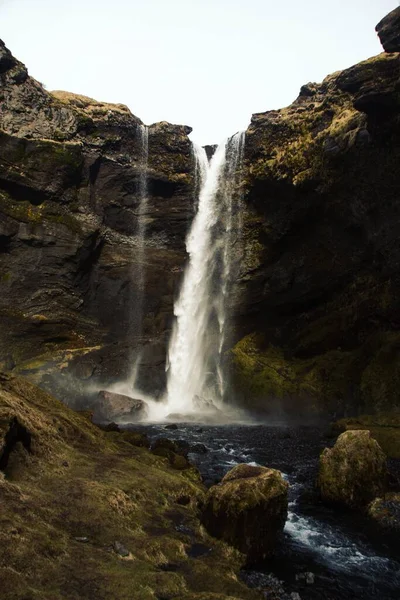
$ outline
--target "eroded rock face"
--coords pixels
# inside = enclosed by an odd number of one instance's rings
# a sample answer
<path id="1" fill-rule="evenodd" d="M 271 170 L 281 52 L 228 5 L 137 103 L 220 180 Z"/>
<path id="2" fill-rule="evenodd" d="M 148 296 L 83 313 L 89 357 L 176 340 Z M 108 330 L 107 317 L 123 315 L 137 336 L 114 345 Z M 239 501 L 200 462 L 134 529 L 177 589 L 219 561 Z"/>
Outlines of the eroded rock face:
<path id="1" fill-rule="evenodd" d="M 386 52 L 400 52 L 400 6 L 392 11 L 381 20 L 376 27 L 377 32 L 383 47 Z"/>
<path id="2" fill-rule="evenodd" d="M 321 455 L 319 468 L 318 485 L 322 500 L 328 503 L 343 505 L 353 509 L 359 508 L 363 509 L 375 498 L 382 495 L 387 485 L 387 474 L 386 457 L 376 440 L 372 438 L 369 431 L 355 430 L 346 432 L 340 435 L 333 449 L 326 448 Z"/>
<path id="3" fill-rule="evenodd" d="M 0 43 L 0 275 L 0 366 L 28 375 L 54 391 L 59 397 L 79 404 L 91 395 L 86 391 L 86 383 L 105 384 L 128 377 L 136 356 L 142 355 L 138 376 L 139 387 L 158 396 L 164 389 L 166 348 L 173 311 L 173 301 L 186 255 L 185 238 L 193 212 L 193 158 L 188 127 L 160 122 L 149 127 L 149 158 L 146 172 L 147 188 L 146 235 L 144 257 L 137 250 L 138 215 L 143 164 L 142 123 L 126 106 L 103 103 L 83 96 L 61 92 L 50 93 L 28 75 L 26 68 Z M 144 277 L 137 277 L 143 261 L 146 265 Z M 144 308 L 142 326 L 138 314 L 140 304 Z"/>
<path id="4" fill-rule="evenodd" d="M 224 540 L 246 554 L 249 563 L 257 563 L 273 553 L 277 536 L 283 529 L 287 515 L 287 494 L 288 486 L 279 471 L 262 467 L 255 467 L 244 464 L 239 464 L 226 474 L 221 483 L 210 488 L 207 494 L 202 514 L 202 519 L 205 526 L 212 535 Z"/>
<path id="5" fill-rule="evenodd" d="M 142 399 L 135 399 L 125 395 L 102 390 L 98 394 L 97 401 L 94 406 L 93 419 L 96 422 L 113 422 L 126 423 L 139 421 L 146 418 L 148 414 L 148 406 Z"/>
<path id="6" fill-rule="evenodd" d="M 303 414 L 331 412 L 337 416 L 399 409 L 400 338 L 398 314 L 400 291 L 400 251 L 397 243 L 400 221 L 397 198 L 400 187 L 400 175 L 396 166 L 400 161 L 400 55 L 383 53 L 343 71 L 330 75 L 320 84 L 310 83 L 303 87 L 297 100 L 287 108 L 254 115 L 246 134 L 242 265 L 233 296 L 237 298 L 234 337 L 238 341 L 231 355 L 234 387 L 239 402 L 253 408 L 288 411 Z"/>

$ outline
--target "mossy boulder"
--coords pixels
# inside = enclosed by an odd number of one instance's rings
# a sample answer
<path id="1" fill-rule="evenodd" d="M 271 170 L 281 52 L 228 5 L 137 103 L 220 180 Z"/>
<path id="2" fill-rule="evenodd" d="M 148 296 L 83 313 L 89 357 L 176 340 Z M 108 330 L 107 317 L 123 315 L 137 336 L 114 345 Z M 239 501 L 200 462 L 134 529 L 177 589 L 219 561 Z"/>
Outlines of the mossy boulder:
<path id="1" fill-rule="evenodd" d="M 377 441 L 372 438 L 369 431 L 357 430 L 350 430 L 340 435 L 333 448 L 325 448 L 320 457 L 318 483 L 321 498 L 325 503 L 342 505 L 352 509 L 364 509 L 375 498 L 383 494 L 386 488 L 388 475 L 385 455 Z"/>
<path id="2" fill-rule="evenodd" d="M 330 428 L 330 435 L 337 436 L 342 433 L 349 430 L 368 430 L 373 438 L 378 442 L 382 449 L 389 458 L 400 459 L 400 413 L 379 413 L 375 415 L 363 415 L 356 417 L 343 418 L 333 423 Z"/>
<path id="3" fill-rule="evenodd" d="M 279 471 L 263 467 L 256 467 L 245 464 L 240 464 L 235 467 L 222 479 L 221 483 L 210 488 L 207 494 L 202 511 L 202 521 L 209 532 L 214 536 L 224 540 L 246 554 L 248 563 L 258 563 L 273 553 L 278 534 L 282 531 L 286 521 L 288 501 L 287 497 L 288 485 Z"/>
<path id="4" fill-rule="evenodd" d="M 375 499 L 368 507 L 368 515 L 381 527 L 395 533 L 400 533 L 400 493 L 389 493 L 383 497 Z"/>

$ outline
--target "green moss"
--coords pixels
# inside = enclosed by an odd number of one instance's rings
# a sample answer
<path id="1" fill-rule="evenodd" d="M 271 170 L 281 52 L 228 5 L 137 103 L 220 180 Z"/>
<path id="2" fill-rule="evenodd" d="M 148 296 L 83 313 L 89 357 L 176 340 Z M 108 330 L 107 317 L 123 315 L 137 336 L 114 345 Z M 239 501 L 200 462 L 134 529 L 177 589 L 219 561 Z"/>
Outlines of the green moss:
<path id="1" fill-rule="evenodd" d="M 234 380 L 238 390 L 245 396 L 246 404 L 266 408 L 277 400 L 287 400 L 287 405 L 296 410 L 311 410 L 317 412 L 330 410 L 334 411 L 343 409 L 347 399 L 349 384 L 349 376 L 353 362 L 352 354 L 336 350 L 308 359 L 286 358 L 282 349 L 265 344 L 263 337 L 252 334 L 242 339 L 232 350 L 233 374 Z"/>
<path id="2" fill-rule="evenodd" d="M 400 459 L 400 413 L 392 413 L 380 413 L 373 415 L 362 415 L 358 417 L 341 419 L 332 425 L 332 434 L 337 435 L 348 430 L 369 430 L 373 438 L 377 440 L 384 452 L 391 458 Z"/>
<path id="3" fill-rule="evenodd" d="M 206 535 L 200 524 L 194 507 L 196 498 L 203 495 L 203 486 L 198 482 L 194 483 L 168 465 L 165 460 L 127 442 L 121 434 L 112 435 L 104 433 L 83 416 L 72 411 L 41 390 L 19 378 L 12 378 L 0 374 L 0 438 L 1 442 L 11 419 L 16 418 L 31 433 L 31 453 L 21 446 L 13 451 L 5 471 L 5 478 L 0 473 L 0 498 L 2 506 L 2 522 L 0 532 L 0 573 L 2 585 L 2 600 L 21 598 L 91 600 L 94 596 L 99 600 L 144 600 L 167 595 L 188 600 L 217 597 L 226 589 L 234 597 L 255 600 L 260 596 L 239 582 L 235 575 L 240 566 L 240 557 Z M 195 542 L 207 544 L 212 550 L 212 556 L 198 559 L 189 557 L 186 550 Z M 183 495 L 193 498 L 193 505 L 181 506 L 174 501 Z M 116 541 L 128 549 L 128 556 L 123 557 L 117 553 Z M 182 523 L 191 531 L 190 535 L 176 531 L 176 523 Z"/>
<path id="4" fill-rule="evenodd" d="M 61 224 L 74 233 L 80 234 L 82 230 L 80 223 L 75 217 L 60 206 L 50 201 L 45 201 L 41 204 L 37 206 L 32 204 L 28 201 L 23 200 L 15 201 L 7 194 L 0 192 L 0 210 L 5 214 L 19 221 L 34 224 L 39 224 L 47 222 Z"/>
<path id="5" fill-rule="evenodd" d="M 393 333 L 386 336 L 381 347 L 377 351 L 362 374 L 360 386 L 364 407 L 367 412 L 377 412 L 391 410 L 395 408 L 400 409 L 399 388 L 400 390 L 400 334 Z"/>

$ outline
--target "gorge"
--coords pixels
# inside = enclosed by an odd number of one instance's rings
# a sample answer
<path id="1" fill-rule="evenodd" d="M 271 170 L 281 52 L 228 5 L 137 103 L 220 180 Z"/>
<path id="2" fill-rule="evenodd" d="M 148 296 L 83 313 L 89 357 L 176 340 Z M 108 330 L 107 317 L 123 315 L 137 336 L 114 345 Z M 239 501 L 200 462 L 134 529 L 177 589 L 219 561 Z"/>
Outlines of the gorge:
<path id="1" fill-rule="evenodd" d="M 0 574 L 4 583 L 4 600 L 90 599 L 187 600 L 297 599 L 300 585 L 302 598 L 396 598 L 400 558 L 390 537 L 399 531 L 400 383 L 399 299 L 400 295 L 399 205 L 400 173 L 400 11 L 396 9 L 377 26 L 385 52 L 303 87 L 290 107 L 252 115 L 249 127 L 216 146 L 198 147 L 190 139 L 191 127 L 163 122 L 146 125 L 123 104 L 110 104 L 67 92 L 45 90 L 0 40 L 0 489 L 4 523 L 0 530 Z M 238 485 L 229 480 L 229 469 L 244 463 L 279 482 L 281 496 L 289 494 L 288 517 L 277 557 L 255 566 L 245 562 L 243 547 L 210 536 L 204 521 L 206 501 L 227 482 L 232 488 L 256 477 L 249 470 Z M 383 498 L 372 496 L 372 506 L 360 508 L 359 519 L 322 503 L 318 491 L 318 454 L 341 433 L 367 428 L 389 459 Z M 97 427 L 92 422 L 102 389 L 147 402 L 146 423 L 121 424 L 118 415 Z M 309 572 L 318 579 L 312 589 L 305 583 Z M 283 529 L 287 506 L 280 511 Z M 283 576 L 285 590 L 275 579 Z"/>

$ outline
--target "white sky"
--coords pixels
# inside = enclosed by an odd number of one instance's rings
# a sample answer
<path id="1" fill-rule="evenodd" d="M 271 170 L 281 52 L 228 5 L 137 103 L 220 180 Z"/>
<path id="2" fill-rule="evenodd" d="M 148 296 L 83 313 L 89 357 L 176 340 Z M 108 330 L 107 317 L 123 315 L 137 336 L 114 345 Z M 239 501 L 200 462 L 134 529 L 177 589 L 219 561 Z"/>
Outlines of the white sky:
<path id="1" fill-rule="evenodd" d="M 46 85 L 47 89 L 60 89 L 82 94 L 104 101 L 124 103 L 147 124 L 162 120 L 193 126 L 192 139 L 202 144 L 219 142 L 223 138 L 247 127 L 252 113 L 283 107 L 294 100 L 302 84 L 312 81 L 321 81 L 327 74 L 350 66 L 383 50 L 373 28 L 380 19 L 400 3 L 394 0 L 111 0 L 0 0 L 0 36 L 16 57 L 26 64 L 31 75 Z"/>

